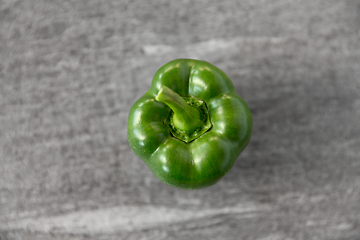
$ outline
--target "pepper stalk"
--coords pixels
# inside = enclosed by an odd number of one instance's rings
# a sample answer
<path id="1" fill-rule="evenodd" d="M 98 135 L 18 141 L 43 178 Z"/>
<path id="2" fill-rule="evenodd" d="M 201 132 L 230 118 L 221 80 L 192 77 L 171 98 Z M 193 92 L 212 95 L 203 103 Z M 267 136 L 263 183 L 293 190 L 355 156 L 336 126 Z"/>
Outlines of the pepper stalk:
<path id="1" fill-rule="evenodd" d="M 173 124 L 176 128 L 182 131 L 188 132 L 192 132 L 203 127 L 204 123 L 202 120 L 201 112 L 196 108 L 190 105 L 178 94 L 169 88 L 165 86 L 163 86 L 155 98 L 156 100 L 165 104 L 170 107 L 174 114 L 173 119 L 172 117 Z"/>

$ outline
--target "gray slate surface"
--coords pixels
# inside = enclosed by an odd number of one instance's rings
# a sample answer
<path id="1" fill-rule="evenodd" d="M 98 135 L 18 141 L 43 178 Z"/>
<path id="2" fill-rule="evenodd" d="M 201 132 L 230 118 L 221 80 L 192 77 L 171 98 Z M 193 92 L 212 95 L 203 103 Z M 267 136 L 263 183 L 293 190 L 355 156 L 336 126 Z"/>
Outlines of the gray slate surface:
<path id="1" fill-rule="evenodd" d="M 150 1 L 50 0 L 0 0 L 0 239 L 158 239 L 256 239 L 260 240 L 303 239 L 356 240 L 360 238 L 360 1 L 356 0 L 334 1 L 325 0 L 265 1 L 260 0 L 224 1 L 187 0 L 177 1 L 158 0 Z M 168 61 L 179 57 L 195 58 L 209 61 L 225 71 L 233 81 L 237 91 L 248 103 L 253 114 L 254 126 L 252 140 L 231 171 L 223 180 L 210 188 L 194 191 L 179 190 L 168 186 L 156 179 L 141 160 L 134 155 L 127 142 L 126 133 L 127 115 L 133 103 L 146 92 L 157 69 Z"/>

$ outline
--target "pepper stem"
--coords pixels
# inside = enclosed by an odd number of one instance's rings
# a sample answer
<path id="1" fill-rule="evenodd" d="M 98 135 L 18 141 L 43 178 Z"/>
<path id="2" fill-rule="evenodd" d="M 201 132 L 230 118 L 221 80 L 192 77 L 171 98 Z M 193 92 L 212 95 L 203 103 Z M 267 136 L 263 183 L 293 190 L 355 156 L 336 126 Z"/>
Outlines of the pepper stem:
<path id="1" fill-rule="evenodd" d="M 183 131 L 189 132 L 194 131 L 200 128 L 204 125 L 203 121 L 201 119 L 201 115 L 200 111 L 196 108 L 189 105 L 187 103 L 181 96 L 169 88 L 165 86 L 160 89 L 160 90 L 156 97 L 155 96 L 156 101 L 162 102 L 171 108 L 174 113 L 173 119 L 173 123 L 175 127 Z"/>

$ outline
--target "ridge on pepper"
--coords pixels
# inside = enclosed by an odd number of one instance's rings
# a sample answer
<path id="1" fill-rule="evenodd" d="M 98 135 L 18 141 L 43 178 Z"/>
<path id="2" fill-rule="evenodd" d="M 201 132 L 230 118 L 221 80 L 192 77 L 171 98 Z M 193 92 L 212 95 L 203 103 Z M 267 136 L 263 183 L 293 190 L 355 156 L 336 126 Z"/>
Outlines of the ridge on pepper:
<path id="1" fill-rule="evenodd" d="M 149 91 L 136 101 L 129 113 L 127 129 L 128 141 L 135 154 L 143 160 L 156 177 L 165 183 L 174 187 L 186 189 L 199 189 L 213 185 L 229 172 L 240 154 L 246 147 L 250 140 L 252 129 L 252 118 L 250 110 L 247 104 L 237 93 L 229 77 L 220 69 L 205 61 L 190 59 L 176 59 L 162 66 L 155 74 Z"/>

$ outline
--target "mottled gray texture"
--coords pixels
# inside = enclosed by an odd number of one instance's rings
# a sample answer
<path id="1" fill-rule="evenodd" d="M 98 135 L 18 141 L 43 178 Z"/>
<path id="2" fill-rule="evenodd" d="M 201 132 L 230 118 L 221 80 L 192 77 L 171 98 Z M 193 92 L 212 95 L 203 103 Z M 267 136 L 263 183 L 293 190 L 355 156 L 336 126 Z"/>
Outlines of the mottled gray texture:
<path id="1" fill-rule="evenodd" d="M 356 0 L 334 1 L 325 0 L 265 1 L 261 0 L 223 1 L 188 0 L 178 1 L 158 0 L 154 1 L 48 0 L 0 0 L 0 239 L 71 239 L 168 239 L 253 239 L 264 240 L 299 239 L 360 240 L 360 2 Z M 127 115 L 133 103 L 146 92 L 157 69 L 171 59 L 186 57 L 207 60 L 224 70 L 233 81 L 237 91 L 248 103 L 253 114 L 254 126 L 252 140 L 231 171 L 223 180 L 210 188 L 194 191 L 179 190 L 168 186 L 156 179 L 142 161 L 134 155 L 127 142 L 126 133 Z"/>

